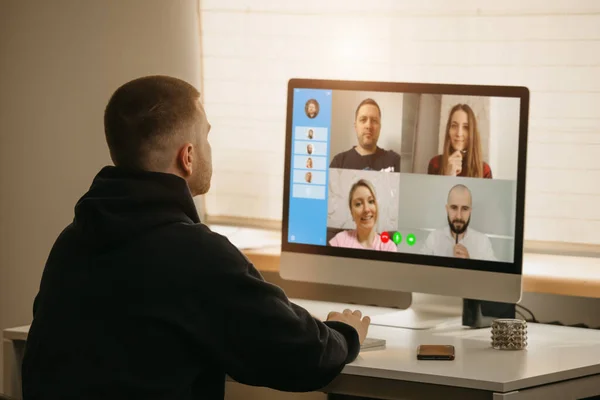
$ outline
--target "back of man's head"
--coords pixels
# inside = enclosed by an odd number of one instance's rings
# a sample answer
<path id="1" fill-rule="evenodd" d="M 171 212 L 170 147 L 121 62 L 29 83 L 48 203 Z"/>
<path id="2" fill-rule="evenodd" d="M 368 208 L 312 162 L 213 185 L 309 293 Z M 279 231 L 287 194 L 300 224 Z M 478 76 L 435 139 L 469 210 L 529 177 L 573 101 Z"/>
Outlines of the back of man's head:
<path id="1" fill-rule="evenodd" d="M 115 165 L 131 169 L 141 170 L 166 171 L 172 164 L 179 146 L 187 141 L 194 142 L 193 128 L 199 117 L 198 102 L 200 94 L 191 84 L 176 78 L 164 76 L 148 76 L 133 80 L 119 87 L 112 96 L 105 110 L 104 119 L 105 134 L 111 157 Z"/>

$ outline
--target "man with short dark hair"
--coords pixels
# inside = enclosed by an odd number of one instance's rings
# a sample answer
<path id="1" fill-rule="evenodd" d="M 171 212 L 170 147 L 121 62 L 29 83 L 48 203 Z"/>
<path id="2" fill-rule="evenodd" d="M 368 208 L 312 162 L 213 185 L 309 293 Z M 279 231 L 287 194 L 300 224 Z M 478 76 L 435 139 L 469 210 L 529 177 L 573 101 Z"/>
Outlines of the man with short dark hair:
<path id="1" fill-rule="evenodd" d="M 377 146 L 381 128 L 381 109 L 375 100 L 368 98 L 360 103 L 355 112 L 355 117 L 354 126 L 357 139 L 357 145 L 348 150 L 335 155 L 330 164 L 330 168 L 337 168 L 380 171 L 391 172 L 400 172 L 400 155 L 392 150 L 386 150 Z"/>
<path id="2" fill-rule="evenodd" d="M 212 173 L 209 139 L 210 127 L 196 89 L 182 80 L 154 75 L 126 83 L 113 94 L 105 110 L 105 134 L 113 163 L 99 171 L 87 193 L 76 203 L 74 220 L 59 236 L 50 252 L 33 308 L 34 317 L 29 332 L 22 369 L 23 400 L 54 399 L 174 399 L 223 399 L 226 373 L 240 383 L 269 387 L 284 391 L 312 391 L 327 385 L 358 353 L 370 321 L 358 311 L 331 312 L 326 322 L 320 322 L 299 306 L 291 303 L 281 289 L 264 281 L 259 272 L 225 237 L 218 235 L 200 222 L 192 197 L 208 191 Z"/>

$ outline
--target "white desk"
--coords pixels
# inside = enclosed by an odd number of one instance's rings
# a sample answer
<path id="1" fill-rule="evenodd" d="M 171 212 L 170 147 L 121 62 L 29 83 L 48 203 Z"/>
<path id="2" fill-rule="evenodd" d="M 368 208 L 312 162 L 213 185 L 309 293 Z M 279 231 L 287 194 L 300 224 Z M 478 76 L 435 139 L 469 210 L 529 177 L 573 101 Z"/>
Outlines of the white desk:
<path id="1" fill-rule="evenodd" d="M 553 400 L 579 399 L 600 394 L 600 331 L 538 324 L 528 324 L 528 349 L 524 351 L 497 351 L 490 347 L 490 329 L 471 330 L 454 324 L 427 331 L 371 326 L 368 336 L 387 339 L 387 348 L 362 352 L 354 362 L 346 366 L 341 375 L 322 391 L 332 393 L 349 394 L 387 399 L 462 399 L 524 400 L 535 399 Z M 20 398 L 19 370 L 21 351 L 27 336 L 28 326 L 4 330 L 5 350 L 5 385 L 9 383 L 7 394 Z M 416 361 L 416 349 L 419 344 L 453 344 L 456 349 L 456 361 Z M 330 310 L 342 310 L 347 305 L 301 300 L 295 300 L 317 317 L 324 318 Z M 359 307 L 367 314 L 373 315 L 381 312 L 375 307 Z M 17 386 L 11 386 L 9 382 L 16 382 Z"/>
<path id="2" fill-rule="evenodd" d="M 370 327 L 368 336 L 387 339 L 386 349 L 362 352 L 352 364 L 347 365 L 342 374 L 325 390 L 333 392 L 394 399 L 511 399 L 576 399 L 600 395 L 600 330 L 583 329 L 528 323 L 528 348 L 524 351 L 499 351 L 491 348 L 491 329 L 467 329 L 456 323 L 433 330 L 412 330 L 375 326 Z M 450 344 L 456 347 L 456 361 L 420 361 L 416 359 L 416 347 L 421 344 Z M 317 318 L 324 318 L 332 308 L 338 310 L 347 305 L 298 300 L 295 302 L 311 311 Z M 378 308 L 359 307 L 368 314 L 378 314 Z"/>

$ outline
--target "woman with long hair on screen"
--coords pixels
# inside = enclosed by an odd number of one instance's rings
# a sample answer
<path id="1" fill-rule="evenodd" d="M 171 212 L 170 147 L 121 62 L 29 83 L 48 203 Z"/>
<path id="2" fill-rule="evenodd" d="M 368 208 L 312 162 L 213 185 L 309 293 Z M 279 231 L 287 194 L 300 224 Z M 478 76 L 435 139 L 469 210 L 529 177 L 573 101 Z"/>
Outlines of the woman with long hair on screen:
<path id="1" fill-rule="evenodd" d="M 452 176 L 486 178 L 492 178 L 492 172 L 490 167 L 482 158 L 481 140 L 475 115 L 471 107 L 465 104 L 457 104 L 451 110 L 449 114 L 446 126 L 443 153 L 432 158 L 429 163 L 428 170 L 428 174 Z"/>
<path id="2" fill-rule="evenodd" d="M 376 230 L 376 226 L 378 219 L 378 205 L 375 191 L 371 183 L 365 179 L 361 179 L 353 184 L 349 192 L 348 202 L 352 218 L 357 228 L 353 230 L 347 230 L 340 232 L 331 239 L 329 243 L 331 246 L 338 247 L 366 249 L 397 252 L 397 247 L 391 240 L 384 244 Z"/>

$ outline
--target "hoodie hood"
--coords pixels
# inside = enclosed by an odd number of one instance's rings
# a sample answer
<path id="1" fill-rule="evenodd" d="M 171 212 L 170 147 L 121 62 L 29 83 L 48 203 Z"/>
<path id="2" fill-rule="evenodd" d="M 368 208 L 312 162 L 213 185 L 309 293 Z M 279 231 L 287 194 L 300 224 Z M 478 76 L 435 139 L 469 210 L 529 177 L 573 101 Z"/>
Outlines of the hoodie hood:
<path id="1" fill-rule="evenodd" d="M 172 174 L 142 171 L 132 171 L 108 165 L 97 174 L 89 190 L 76 204 L 73 226 L 85 242 L 93 247 L 105 248 L 120 245 L 162 226 L 175 223 L 186 223 L 190 224 L 201 223 L 190 191 L 186 181 L 182 178 Z"/>

